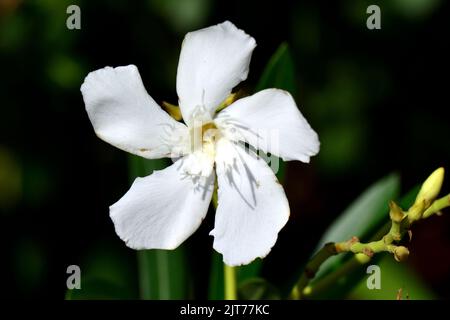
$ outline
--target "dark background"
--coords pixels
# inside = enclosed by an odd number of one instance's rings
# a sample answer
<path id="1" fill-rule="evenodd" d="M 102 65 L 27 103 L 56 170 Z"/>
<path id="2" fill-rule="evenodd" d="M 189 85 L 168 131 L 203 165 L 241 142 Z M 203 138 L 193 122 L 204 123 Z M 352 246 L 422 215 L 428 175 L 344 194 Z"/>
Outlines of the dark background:
<path id="1" fill-rule="evenodd" d="M 321 152 L 310 164 L 289 163 L 285 184 L 293 215 L 264 266 L 264 275 L 275 282 L 292 272 L 298 264 L 307 258 L 324 230 L 340 212 L 370 184 L 393 171 L 401 173 L 403 190 L 407 191 L 421 181 L 438 166 L 449 168 L 450 150 L 448 116 L 449 3 L 443 0 L 333 1 L 314 2 L 277 0 L 265 4 L 261 2 L 192 0 L 186 1 L 39 1 L 0 0 L 0 209 L 1 229 L 2 293 L 9 297 L 44 298 L 64 298 L 67 265 L 73 264 L 105 270 L 112 274 L 120 269 L 110 261 L 117 261 L 135 288 L 135 252 L 127 249 L 116 235 L 108 215 L 108 206 L 116 201 L 128 190 L 127 154 L 97 139 L 87 116 L 79 89 L 88 72 L 106 66 L 137 65 L 147 89 L 156 101 L 177 102 L 175 87 L 176 70 L 181 43 L 186 32 L 229 20 L 255 38 L 257 42 L 245 87 L 252 90 L 269 58 L 284 40 L 289 44 L 296 66 L 299 93 L 296 99 L 303 113 L 321 138 Z M 420 224 L 414 232 L 409 265 L 439 298 L 450 298 L 450 216 L 445 215 Z M 196 297 L 206 298 L 206 280 L 201 275 L 208 271 L 212 241 L 208 234 L 213 224 L 213 215 L 209 214 L 206 222 L 187 243 L 197 282 Z M 379 4 L 382 15 L 382 30 L 368 30 L 366 9 L 369 4 Z M 81 7 L 81 30 L 68 30 L 66 8 L 71 3 Z M 445 182 L 444 192 L 450 192 L 450 184 Z"/>

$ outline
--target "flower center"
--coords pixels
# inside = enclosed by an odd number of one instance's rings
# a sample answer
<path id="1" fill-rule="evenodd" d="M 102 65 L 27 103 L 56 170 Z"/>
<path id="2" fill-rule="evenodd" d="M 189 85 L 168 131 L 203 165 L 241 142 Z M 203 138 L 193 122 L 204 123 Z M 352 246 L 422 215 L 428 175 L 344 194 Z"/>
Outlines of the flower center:
<path id="1" fill-rule="evenodd" d="M 219 131 L 213 122 L 204 123 L 200 121 L 194 121 L 194 126 L 190 130 L 191 152 L 200 151 L 205 153 L 210 157 L 214 158 L 215 154 L 215 142 L 219 137 L 220 133 Z"/>

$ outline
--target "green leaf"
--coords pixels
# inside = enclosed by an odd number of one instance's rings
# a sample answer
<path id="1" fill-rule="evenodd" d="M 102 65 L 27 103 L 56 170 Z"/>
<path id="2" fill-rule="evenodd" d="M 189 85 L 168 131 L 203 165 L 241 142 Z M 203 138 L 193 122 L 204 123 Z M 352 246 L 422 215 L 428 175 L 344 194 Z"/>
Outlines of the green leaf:
<path id="1" fill-rule="evenodd" d="M 164 250 L 142 250 L 137 253 L 139 273 L 140 298 L 144 299 L 186 299 L 188 294 L 188 266 L 184 247 L 180 245 L 177 249 L 168 251 Z M 149 160 L 134 156 L 130 156 L 129 161 L 129 174 L 131 181 L 137 177 L 147 176 L 155 170 L 160 170 L 166 167 L 169 163 L 167 159 L 153 160 Z"/>
<path id="2" fill-rule="evenodd" d="M 297 97 L 297 82 L 295 76 L 295 69 L 293 59 L 289 47 L 287 43 L 282 43 L 270 59 L 264 70 L 260 79 L 255 89 L 256 92 L 269 88 L 276 88 L 285 90 L 291 93 L 293 97 Z M 276 174 L 280 182 L 284 181 L 286 166 L 283 160 L 279 159 L 279 166 L 278 171 Z"/>
<path id="3" fill-rule="evenodd" d="M 257 259 L 247 265 L 239 267 L 237 270 L 237 281 L 238 285 L 239 285 L 248 280 L 259 276 L 262 266 L 262 261 L 261 259 Z"/>
<path id="4" fill-rule="evenodd" d="M 222 256 L 214 250 L 212 256 L 211 263 L 209 284 L 208 299 L 213 300 L 224 300 L 224 280 L 223 267 Z"/>
<path id="5" fill-rule="evenodd" d="M 295 97 L 297 94 L 297 83 L 295 77 L 295 69 L 293 59 L 289 47 L 287 43 L 282 43 L 270 59 L 264 70 L 260 79 L 254 91 L 260 91 L 269 88 L 276 88 L 285 90 L 291 93 Z"/>
<path id="6" fill-rule="evenodd" d="M 382 226 L 385 222 L 387 218 L 388 206 L 389 201 L 397 199 L 400 189 L 400 180 L 398 174 L 390 174 L 372 185 L 357 198 L 331 225 L 324 234 L 315 251 L 319 250 L 322 246 L 328 242 L 335 242 L 349 240 L 352 236 L 356 236 L 362 240 L 366 239 L 372 235 L 373 229 Z M 346 257 L 345 255 L 338 255 L 327 260 L 320 268 L 317 275 L 317 279 L 330 272 L 342 263 Z"/>
<path id="7" fill-rule="evenodd" d="M 140 296 L 144 299 L 164 300 L 179 299 L 186 299 L 188 294 L 187 287 L 187 263 L 183 246 L 173 250 L 144 250 L 138 251 L 138 259 L 140 286 Z"/>
<path id="8" fill-rule="evenodd" d="M 419 191 L 421 187 L 421 184 L 418 184 L 404 195 L 400 200 L 398 204 L 399 204 L 402 209 L 405 210 L 409 209 L 413 204 Z M 389 221 L 389 219 L 387 216 L 386 220 Z"/>

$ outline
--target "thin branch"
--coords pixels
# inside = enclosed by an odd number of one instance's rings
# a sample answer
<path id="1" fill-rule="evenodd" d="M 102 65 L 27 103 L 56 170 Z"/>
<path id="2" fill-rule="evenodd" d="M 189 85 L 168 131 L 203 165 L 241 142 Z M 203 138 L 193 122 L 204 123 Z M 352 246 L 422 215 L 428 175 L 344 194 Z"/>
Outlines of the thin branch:
<path id="1" fill-rule="evenodd" d="M 435 214 L 439 214 L 441 210 L 450 206 L 450 194 L 437 200 L 435 198 L 439 192 L 442 185 L 444 171 L 443 168 L 439 168 L 425 181 L 417 196 L 415 203 L 405 212 L 392 200 L 389 205 L 390 227 L 386 233 L 387 226 L 384 226 L 380 231 L 384 230 L 384 233 L 377 233 L 378 237 L 375 241 L 364 243 L 360 242 L 357 237 L 353 237 L 347 241 L 325 244 L 311 259 L 306 265 L 302 274 L 296 285 L 292 290 L 290 298 L 295 299 L 302 299 L 324 290 L 332 285 L 344 275 L 353 271 L 362 264 L 368 263 L 374 254 L 381 252 L 388 252 L 392 254 L 396 260 L 400 262 L 406 260 L 409 255 L 409 250 L 404 246 L 399 244 L 408 236 L 410 241 L 410 228 L 416 221 L 427 218 Z M 323 263 L 333 256 L 345 252 L 354 253 L 353 257 L 337 270 L 321 279 L 313 285 L 309 285 L 310 281 L 314 278 Z"/>

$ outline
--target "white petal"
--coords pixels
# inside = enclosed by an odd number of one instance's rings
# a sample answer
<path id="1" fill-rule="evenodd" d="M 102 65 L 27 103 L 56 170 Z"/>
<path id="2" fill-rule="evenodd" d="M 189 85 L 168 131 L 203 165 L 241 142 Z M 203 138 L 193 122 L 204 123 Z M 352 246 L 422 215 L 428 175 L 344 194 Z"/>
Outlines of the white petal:
<path id="1" fill-rule="evenodd" d="M 310 157 L 318 153 L 320 145 L 317 134 L 311 127 L 298 109 L 293 98 L 288 92 L 277 89 L 266 89 L 248 97 L 238 100 L 218 114 L 215 120 L 216 124 L 224 133 L 230 139 L 236 141 L 246 141 L 254 147 L 267 153 L 269 152 L 286 160 L 298 160 L 304 162 L 309 162 Z"/>
<path id="2" fill-rule="evenodd" d="M 212 115 L 221 102 L 230 94 L 232 88 L 247 78 L 251 54 L 256 44 L 254 39 L 228 21 L 220 24 L 186 34 L 183 42 L 177 72 L 177 90 L 182 114 L 186 123 L 190 123 L 192 114 L 197 107 L 204 107 Z"/>
<path id="3" fill-rule="evenodd" d="M 254 154 L 245 150 L 240 146 L 222 138 L 217 142 L 216 157 L 216 169 L 218 180 L 218 207 L 216 213 L 214 230 L 210 232 L 214 237 L 214 249 L 223 254 L 224 262 L 229 265 L 236 265 L 247 264 L 258 257 L 263 258 L 268 254 L 276 241 L 278 233 L 288 220 L 289 214 L 289 205 L 283 189 L 277 180 L 273 172 L 261 158 L 257 158 Z"/>
<path id="4" fill-rule="evenodd" d="M 142 178 L 137 178 L 128 192 L 116 203 L 110 207 L 110 216 L 114 223 L 116 232 L 128 247 L 136 249 L 174 249 L 190 236 L 199 226 L 207 212 L 214 186 L 215 175 L 213 169 L 213 161 L 200 153 L 195 153 L 182 158 L 175 163 L 163 170 L 154 172 L 149 176 Z"/>
<path id="5" fill-rule="evenodd" d="M 189 137 L 188 130 L 185 125 L 176 121 L 160 108 L 148 94 L 145 89 L 136 66 L 135 65 L 114 68 L 108 67 L 89 73 L 84 82 L 81 89 L 88 114 L 97 135 L 103 140 L 121 149 L 146 158 L 159 158 L 180 155 L 184 149 L 186 143 L 185 139 Z"/>

